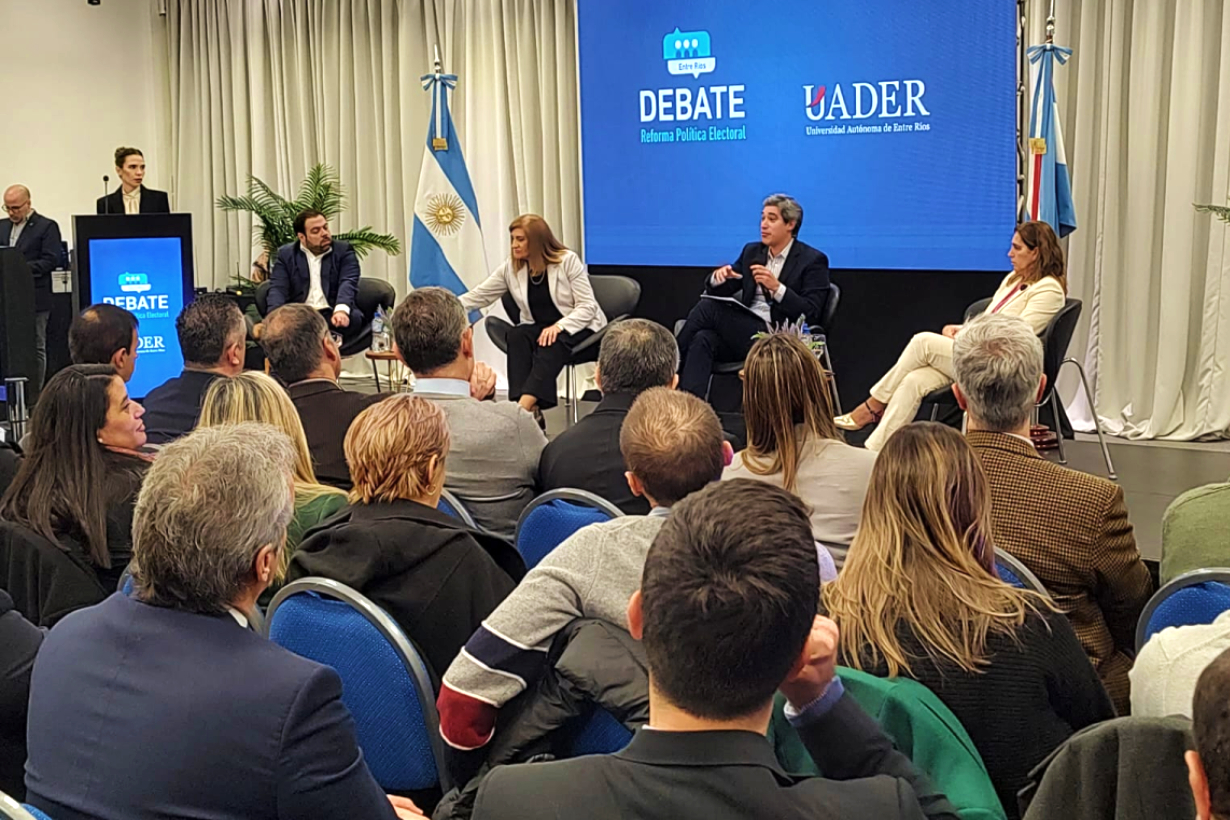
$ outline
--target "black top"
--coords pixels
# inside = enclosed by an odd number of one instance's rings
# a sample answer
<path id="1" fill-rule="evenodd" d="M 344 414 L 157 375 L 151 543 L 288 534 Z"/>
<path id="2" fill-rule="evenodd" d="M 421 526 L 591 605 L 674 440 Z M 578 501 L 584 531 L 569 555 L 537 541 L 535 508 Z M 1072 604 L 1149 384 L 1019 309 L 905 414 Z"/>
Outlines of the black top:
<path id="1" fill-rule="evenodd" d="M 927 658 L 923 645 L 911 636 L 900 638 L 911 661 L 912 677 L 932 690 L 958 718 L 978 750 L 1009 818 L 1019 817 L 1016 793 L 1029 782 L 1028 772 L 1079 729 L 1116 716 L 1110 700 L 1065 616 L 1055 613 L 1030 616 L 1015 638 L 1000 635 L 989 638 L 989 665 L 979 674 L 966 673 L 950 662 L 938 663 Z M 865 666 L 865 671 L 882 677 L 888 673 L 882 661 L 878 666 Z"/>
<path id="2" fill-rule="evenodd" d="M 173 378 L 151 391 L 143 400 L 145 411 L 144 419 L 148 444 L 162 445 L 186 435 L 194 429 L 199 418 L 204 395 L 214 380 L 222 377 L 219 373 L 185 369 L 180 376 Z"/>
<path id="3" fill-rule="evenodd" d="M 535 324 L 546 325 L 554 324 L 563 318 L 561 313 L 555 304 L 551 296 L 547 276 L 545 272 L 537 282 L 534 274 L 528 274 L 528 294 L 527 298 L 532 320 Z"/>
<path id="4" fill-rule="evenodd" d="M 574 488 L 589 491 L 611 502 L 627 515 L 647 515 L 650 508 L 646 499 L 632 495 L 625 476 L 627 470 L 620 448 L 620 433 L 623 422 L 635 398 L 631 393 L 614 393 L 605 395 L 592 413 L 548 443 L 541 455 L 538 482 L 543 491 L 565 488 Z"/>
<path id="5" fill-rule="evenodd" d="M 27 709 L 29 697 L 30 677 L 36 655 L 44 633 L 22 617 L 8 593 L 0 591 L 0 789 L 19 800 L 24 799 L 23 769 L 26 756 Z"/>
<path id="6" fill-rule="evenodd" d="M 392 395 L 388 393 L 367 394 L 342 389 L 338 384 L 327 379 L 309 379 L 291 385 L 286 389 L 298 413 L 303 426 L 317 479 L 322 483 L 348 490 L 353 486 L 343 447 L 345 437 L 355 418 L 368 407 Z"/>
<path id="7" fill-rule="evenodd" d="M 147 188 L 142 185 L 139 206 L 139 214 L 148 214 L 171 213 L 167 192 Z M 121 186 L 114 191 L 96 201 L 96 214 L 126 215 L 123 197 L 123 188 Z"/>

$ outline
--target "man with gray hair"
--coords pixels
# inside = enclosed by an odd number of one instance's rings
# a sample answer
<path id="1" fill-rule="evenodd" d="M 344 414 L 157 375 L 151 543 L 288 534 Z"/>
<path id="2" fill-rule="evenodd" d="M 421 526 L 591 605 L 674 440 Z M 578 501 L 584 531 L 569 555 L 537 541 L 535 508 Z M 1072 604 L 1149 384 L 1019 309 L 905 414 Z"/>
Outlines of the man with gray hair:
<path id="1" fill-rule="evenodd" d="M 987 314 L 966 324 L 954 338 L 953 361 L 956 379 L 952 392 L 968 415 L 968 440 L 983 465 L 992 498 L 992 516 L 995 544 L 1022 561 L 1039 579 L 1068 618 L 1121 715 L 1129 709 L 1129 680 L 1137 620 L 1152 591 L 1152 582 L 1138 552 L 1121 487 L 1104 479 L 1064 468 L 1039 456 L 1029 437 L 1032 409 L 1046 389 L 1042 344 L 1031 328 L 1019 318 Z"/>
<path id="2" fill-rule="evenodd" d="M 662 325 L 643 319 L 629 319 L 611 324 L 602 340 L 595 377 L 602 399 L 593 412 L 550 442 L 543 452 L 539 466 L 539 484 L 542 491 L 563 488 L 576 488 L 592 492 L 610 501 L 628 515 L 647 515 L 650 505 L 643 497 L 632 494 L 625 477 L 627 470 L 620 448 L 620 430 L 636 396 L 653 387 L 675 388 L 678 383 L 679 352 L 674 338 Z"/>
<path id="3" fill-rule="evenodd" d="M 287 436 L 269 425 L 251 423 L 202 429 L 164 448 L 147 474 L 133 514 L 134 595 L 116 594 L 99 605 L 68 615 L 46 639 L 34 667 L 29 715 L 30 742 L 26 776 L 28 802 L 59 820 L 107 817 L 150 819 L 168 815 L 245 819 L 362 817 L 387 818 L 416 816 L 411 802 L 385 796 L 363 761 L 336 671 L 286 651 L 253 631 L 250 621 L 257 599 L 280 571 L 288 521 L 292 517 L 294 450 Z"/>
<path id="4" fill-rule="evenodd" d="M 760 241 L 747 244 L 734 264 L 719 267 L 707 278 L 704 294 L 690 313 L 677 339 L 683 359 L 679 388 L 704 398 L 706 394 L 714 361 L 743 361 L 752 346 L 754 334 L 772 325 L 804 319 L 816 332 L 822 332 L 822 319 L 830 289 L 828 259 L 824 253 L 797 240 L 803 217 L 802 207 L 786 194 L 774 194 L 764 199 L 760 224 Z"/>

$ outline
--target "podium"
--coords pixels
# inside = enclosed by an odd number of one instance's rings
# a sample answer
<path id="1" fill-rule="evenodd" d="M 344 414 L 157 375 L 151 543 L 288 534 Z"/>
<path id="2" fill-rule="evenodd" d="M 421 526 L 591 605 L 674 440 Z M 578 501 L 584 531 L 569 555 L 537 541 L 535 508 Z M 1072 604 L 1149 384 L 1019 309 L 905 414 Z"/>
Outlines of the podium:
<path id="1" fill-rule="evenodd" d="M 24 377 L 32 381 L 36 373 L 37 363 L 35 352 L 35 302 L 33 280 L 23 254 L 14 247 L 0 248 L 0 378 Z"/>
<path id="2" fill-rule="evenodd" d="M 132 381 L 128 385 L 129 395 L 138 400 L 181 371 L 184 364 L 174 323 L 183 307 L 194 298 L 194 279 L 191 220 L 190 214 L 109 215 L 78 215 L 73 218 L 74 248 L 74 312 L 96 303 L 110 303 L 134 313 L 138 321 L 138 356 Z"/>

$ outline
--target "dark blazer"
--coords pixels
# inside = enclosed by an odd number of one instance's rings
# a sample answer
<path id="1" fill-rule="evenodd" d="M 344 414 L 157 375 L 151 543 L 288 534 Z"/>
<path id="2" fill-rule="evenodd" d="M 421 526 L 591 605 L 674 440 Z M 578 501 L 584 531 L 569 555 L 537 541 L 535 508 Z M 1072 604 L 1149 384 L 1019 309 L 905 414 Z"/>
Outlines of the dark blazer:
<path id="1" fill-rule="evenodd" d="M 307 300 L 310 284 L 307 256 L 297 240 L 282 246 L 278 250 L 270 278 L 271 285 L 267 297 L 267 309 L 270 311 L 286 303 L 301 303 Z M 330 305 L 346 304 L 350 308 L 352 315 L 356 315 L 356 302 L 360 273 L 358 257 L 347 242 L 334 239 L 330 250 L 321 260 L 321 286 Z"/>
<path id="2" fill-rule="evenodd" d="M 771 307 L 772 323 L 793 322 L 803 315 L 813 330 L 821 329 L 823 313 L 827 302 L 830 285 L 828 258 L 824 253 L 795 239 L 782 269 L 778 280 L 788 288 L 780 304 L 770 296 L 766 299 Z M 715 287 L 710 286 L 706 279 L 706 292 L 720 296 L 737 296 L 744 305 L 751 305 L 757 286 L 750 271 L 753 264 L 764 265 L 768 258 L 768 246 L 758 241 L 746 245 L 732 268 L 743 277 L 729 280 Z"/>
<path id="3" fill-rule="evenodd" d="M 35 311 L 45 312 L 51 310 L 51 272 L 59 267 L 62 253 L 61 234 L 57 222 L 35 212 L 31 212 L 15 246 L 22 254 L 30 270 L 34 285 Z M 8 247 L 13 223 L 8 220 L 0 220 L 0 247 Z"/>
<path id="4" fill-rule="evenodd" d="M 166 192 L 150 189 L 142 185 L 139 207 L 139 214 L 158 214 L 171 212 L 168 196 Z M 100 198 L 96 202 L 97 214 L 112 214 L 125 215 L 125 210 L 121 186 L 112 193 Z"/>
<path id="5" fill-rule="evenodd" d="M 356 817 L 392 820 L 396 813 L 370 773 L 357 746 L 353 721 L 341 699 L 342 683 L 334 670 L 293 654 L 240 625 L 229 614 L 205 615 L 153 606 L 116 592 L 100 605 L 64 619 L 45 639 L 33 672 L 29 710 L 27 801 L 57 820 L 151 820 L 168 817 L 209 817 L 215 820 L 259 820 Z"/>
<path id="6" fill-rule="evenodd" d="M 44 632 L 22 617 L 7 592 L 0 591 L 0 790 L 19 800 L 24 799 L 25 789 L 23 779 L 26 745 L 27 712 L 31 673 L 36 655 L 44 636 Z"/>
<path id="7" fill-rule="evenodd" d="M 108 589 L 101 583 L 95 570 L 80 549 L 75 549 L 72 541 L 66 540 L 64 548 L 19 524 L 0 520 L 0 587 L 11 595 L 16 609 L 28 620 L 40 626 L 50 627 L 75 610 L 91 606 L 105 599 L 115 587 Z"/>
<path id="8" fill-rule="evenodd" d="M 539 465 L 538 484 L 543 491 L 564 488 L 574 488 L 586 490 L 610 501 L 628 515 L 647 515 L 650 507 L 646 499 L 632 495 L 625 476 L 626 469 L 619 442 L 622 424 L 635 398 L 631 393 L 605 394 L 593 412 L 550 442 L 543 451 Z"/>
<path id="9" fill-rule="evenodd" d="M 286 581 L 309 576 L 324 576 L 353 587 L 386 610 L 425 655 L 438 680 L 478 627 L 525 574 L 524 562 L 514 548 L 501 538 L 463 526 L 458 519 L 410 500 L 349 505 L 323 525 L 309 531 L 291 559 Z"/>
<path id="10" fill-rule="evenodd" d="M 287 391 L 298 412 L 307 440 L 317 478 L 323 483 L 349 490 L 352 486 L 351 479 L 343 448 L 344 439 L 353 421 L 362 411 L 392 394 L 368 394 L 345 390 L 336 383 L 326 379 L 312 379 L 289 385 Z"/>
<path id="11" fill-rule="evenodd" d="M 801 778 L 784 773 L 764 735 L 743 731 L 672 732 L 640 729 L 625 750 L 611 755 L 586 756 L 562 761 L 496 767 L 486 778 L 475 801 L 474 820 L 544 820 L 626 818 L 673 820 L 718 820 L 726 818 L 813 818 L 817 820 L 958 817 L 953 808 L 912 765 L 849 696 L 843 696 L 826 715 L 799 729 L 799 736 L 826 778 Z"/>
<path id="12" fill-rule="evenodd" d="M 162 445 L 186 435 L 194 429 L 199 419 L 204 395 L 213 381 L 225 377 L 217 373 L 185 369 L 180 376 L 171 379 L 153 390 L 142 401 L 145 411 L 144 420 L 148 444 Z"/>

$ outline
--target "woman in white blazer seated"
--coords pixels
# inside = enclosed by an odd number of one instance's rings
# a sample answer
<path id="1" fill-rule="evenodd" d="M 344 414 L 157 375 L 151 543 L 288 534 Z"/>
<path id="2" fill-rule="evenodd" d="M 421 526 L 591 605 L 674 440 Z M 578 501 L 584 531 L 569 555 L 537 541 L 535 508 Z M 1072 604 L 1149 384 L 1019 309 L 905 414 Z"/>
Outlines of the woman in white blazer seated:
<path id="1" fill-rule="evenodd" d="M 880 422 L 865 444 L 866 448 L 878 452 L 894 431 L 913 420 L 924 398 L 932 392 L 951 384 L 955 378 L 952 360 L 953 340 L 961 329 L 961 325 L 947 325 L 941 333 L 923 332 L 914 336 L 893 367 L 870 391 L 871 396 L 851 413 L 837 418 L 836 425 L 844 430 L 858 430 L 873 422 Z M 1063 252 L 1053 231 L 1047 223 L 1034 221 L 1019 224 L 1008 253 L 1013 269 L 999 286 L 985 312 L 1020 317 L 1039 334 L 1065 305 L 1067 288 Z"/>
<path id="2" fill-rule="evenodd" d="M 515 219 L 509 227 L 511 256 L 485 280 L 459 298 L 467 311 L 485 308 L 510 292 L 520 312 L 520 323 L 507 334 L 509 397 L 540 419 L 540 409 L 557 405 L 557 378 L 569 359 L 572 349 L 606 325 L 607 320 L 595 298 L 586 268 L 577 255 L 557 240 L 543 217 L 527 213 Z"/>

